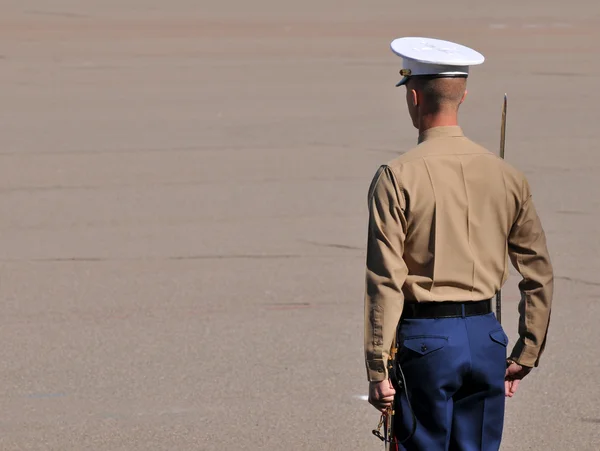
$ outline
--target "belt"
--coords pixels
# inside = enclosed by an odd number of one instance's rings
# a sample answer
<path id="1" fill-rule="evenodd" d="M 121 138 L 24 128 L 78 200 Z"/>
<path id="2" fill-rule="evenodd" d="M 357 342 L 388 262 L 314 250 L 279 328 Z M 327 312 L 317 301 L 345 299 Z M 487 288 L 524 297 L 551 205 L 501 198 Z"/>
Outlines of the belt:
<path id="1" fill-rule="evenodd" d="M 488 314 L 492 312 L 491 305 L 491 299 L 479 301 L 455 302 L 452 301 L 434 302 L 422 302 L 406 301 L 402 313 L 402 319 L 419 318 L 439 318 L 462 317 Z"/>

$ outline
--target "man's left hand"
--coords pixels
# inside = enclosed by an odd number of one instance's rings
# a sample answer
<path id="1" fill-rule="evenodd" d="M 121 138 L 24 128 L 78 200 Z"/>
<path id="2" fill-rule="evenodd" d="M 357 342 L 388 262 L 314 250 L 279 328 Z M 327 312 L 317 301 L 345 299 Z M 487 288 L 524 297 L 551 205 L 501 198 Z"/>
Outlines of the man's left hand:
<path id="1" fill-rule="evenodd" d="M 505 377 L 505 396 L 509 397 L 513 397 L 516 392 L 520 382 L 523 378 L 529 374 L 532 369 L 533 368 L 522 366 L 514 362 L 509 361 L 508 363 L 509 365 L 506 370 Z"/>

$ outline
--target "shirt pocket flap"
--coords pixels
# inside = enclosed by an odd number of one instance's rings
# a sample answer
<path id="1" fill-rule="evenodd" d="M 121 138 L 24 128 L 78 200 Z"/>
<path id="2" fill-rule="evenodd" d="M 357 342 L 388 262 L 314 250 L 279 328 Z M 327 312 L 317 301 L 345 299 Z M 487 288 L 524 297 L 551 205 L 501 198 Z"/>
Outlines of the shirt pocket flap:
<path id="1" fill-rule="evenodd" d="M 404 338 L 403 343 L 404 347 L 421 355 L 426 355 L 432 352 L 440 349 L 447 345 L 448 341 L 448 337 L 440 336 L 415 336 L 413 337 L 408 337 Z"/>
<path id="2" fill-rule="evenodd" d="M 504 346 L 507 346 L 509 341 L 507 336 L 503 330 L 502 329 L 498 329 L 493 331 L 489 334 L 491 339 L 496 342 Z"/>

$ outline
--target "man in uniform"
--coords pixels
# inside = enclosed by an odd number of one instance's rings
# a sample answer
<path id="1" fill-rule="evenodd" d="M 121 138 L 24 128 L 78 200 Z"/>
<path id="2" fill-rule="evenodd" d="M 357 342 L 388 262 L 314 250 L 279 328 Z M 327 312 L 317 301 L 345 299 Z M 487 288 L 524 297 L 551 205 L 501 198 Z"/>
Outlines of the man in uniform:
<path id="1" fill-rule="evenodd" d="M 365 320 L 365 360 L 369 384 L 369 402 L 382 412 L 394 404 L 394 437 L 400 441 L 414 433 L 398 449 L 429 451 L 448 450 L 479 451 L 498 450 L 501 442 L 506 397 L 514 394 L 521 379 L 537 366 L 545 346 L 553 292 L 553 272 L 541 223 L 534 206 L 530 187 L 524 175 L 497 156 L 465 137 L 457 121 L 458 106 L 465 100 L 469 66 L 483 63 L 484 57 L 474 50 L 451 42 L 421 38 L 400 38 L 391 43 L 392 50 L 404 59 L 403 78 L 397 86 L 405 85 L 408 112 L 419 133 L 417 147 L 378 168 L 368 192 L 369 214 L 366 271 Z M 491 301 L 508 278 L 508 258 L 522 277 L 519 287 L 522 296 L 519 306 L 519 337 L 507 359 L 508 339 L 492 311 Z M 396 358 L 406 383 L 402 390 L 394 390 L 388 371 L 390 351 L 397 344 Z"/>

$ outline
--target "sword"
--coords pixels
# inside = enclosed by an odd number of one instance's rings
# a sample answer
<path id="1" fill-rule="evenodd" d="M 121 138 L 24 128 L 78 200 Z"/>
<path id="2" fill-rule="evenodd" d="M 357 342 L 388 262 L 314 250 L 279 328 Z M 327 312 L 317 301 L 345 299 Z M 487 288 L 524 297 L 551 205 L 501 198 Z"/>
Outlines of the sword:
<path id="1" fill-rule="evenodd" d="M 503 160 L 504 159 L 505 153 L 505 147 L 506 125 L 507 102 L 507 95 L 505 92 L 502 111 L 501 132 L 500 149 L 500 156 Z"/>
<path id="2" fill-rule="evenodd" d="M 503 160 L 505 156 L 505 146 L 506 124 L 507 102 L 507 95 L 505 92 L 502 110 L 501 128 L 500 147 L 500 156 Z M 501 292 L 502 288 L 501 287 L 496 295 L 496 317 L 498 322 L 501 323 L 501 310 L 502 296 Z"/>
<path id="3" fill-rule="evenodd" d="M 371 431 L 374 435 L 384 442 L 384 451 L 395 451 L 397 448 L 393 428 L 393 418 L 395 414 L 395 407 L 393 402 L 392 406 L 388 407 L 381 415 L 377 428 Z M 394 381 L 396 377 L 394 366 L 394 361 L 397 350 L 397 345 L 395 342 L 391 347 L 387 364 L 389 377 L 393 382 L 394 387 L 396 390 L 397 385 Z M 383 433 L 381 432 L 383 428 Z"/>
<path id="4" fill-rule="evenodd" d="M 385 436 L 387 440 L 384 441 L 384 451 L 396 451 L 397 447 L 395 435 L 395 431 L 393 429 L 393 425 L 395 413 L 395 402 L 393 402 L 391 407 L 388 408 L 385 417 Z M 397 382 L 398 375 L 396 374 L 395 365 L 396 354 L 398 350 L 396 339 L 390 351 L 390 355 L 388 363 L 388 372 L 393 385 L 399 396 L 399 386 Z"/>
<path id="5" fill-rule="evenodd" d="M 404 374 L 402 369 L 399 363 L 396 359 L 396 354 L 403 345 L 398 336 L 398 330 L 393 344 L 392 344 L 388 361 L 388 368 L 389 378 L 396 392 L 396 398 L 390 407 L 389 407 L 381 415 L 377 429 L 373 430 L 372 433 L 383 441 L 384 441 L 384 451 L 399 451 L 399 445 L 406 442 L 416 433 L 417 421 L 411 403 Z M 408 436 L 401 440 L 397 437 L 398 433 L 394 429 L 394 417 L 398 414 L 395 409 L 399 408 L 396 401 L 400 398 L 401 394 L 405 395 L 409 413 L 412 418 L 412 428 Z M 380 432 L 383 427 L 383 434 Z"/>

